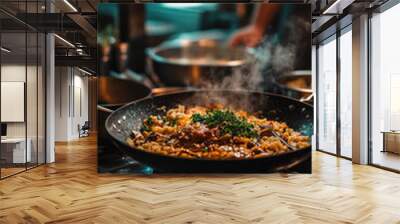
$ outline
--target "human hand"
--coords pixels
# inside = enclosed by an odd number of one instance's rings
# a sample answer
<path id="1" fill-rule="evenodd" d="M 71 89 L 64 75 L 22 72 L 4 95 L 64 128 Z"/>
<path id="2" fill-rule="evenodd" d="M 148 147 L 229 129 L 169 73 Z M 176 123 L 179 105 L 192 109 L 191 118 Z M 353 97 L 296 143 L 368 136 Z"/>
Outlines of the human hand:
<path id="1" fill-rule="evenodd" d="M 261 41 L 263 37 L 263 31 L 255 26 L 249 26 L 244 28 L 243 28 L 238 31 L 230 38 L 229 43 L 230 46 L 234 46 L 243 45 L 249 47 L 254 47 L 261 42 Z"/>

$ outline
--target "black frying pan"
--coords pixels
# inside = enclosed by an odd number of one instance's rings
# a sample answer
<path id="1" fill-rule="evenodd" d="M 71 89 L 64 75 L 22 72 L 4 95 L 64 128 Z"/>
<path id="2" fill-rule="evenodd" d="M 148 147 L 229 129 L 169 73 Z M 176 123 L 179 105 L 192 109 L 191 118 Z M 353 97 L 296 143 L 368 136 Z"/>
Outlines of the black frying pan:
<path id="1" fill-rule="evenodd" d="M 299 150 L 287 152 L 279 155 L 254 159 L 230 160 L 188 159 L 162 155 L 148 152 L 130 146 L 125 142 L 133 130 L 139 130 L 144 119 L 151 115 L 164 113 L 157 108 L 164 106 L 171 108 L 178 104 L 191 105 L 204 105 L 214 102 L 220 102 L 235 108 L 240 108 L 252 112 L 256 112 L 260 111 L 264 117 L 286 122 L 293 129 L 311 137 L 313 128 L 313 109 L 310 105 L 285 97 L 278 95 L 257 92 L 218 90 L 193 90 L 147 98 L 133 102 L 122 107 L 112 113 L 108 118 L 105 125 L 107 132 L 113 140 L 115 145 L 125 153 L 141 163 L 148 165 L 160 171 L 167 172 L 174 172 L 189 173 L 194 172 L 201 173 L 216 172 L 221 173 L 226 172 L 245 173 L 268 172 L 286 171 L 305 161 L 310 161 L 311 153 L 311 147 Z"/>
<path id="2" fill-rule="evenodd" d="M 111 77 L 103 76 L 98 77 L 98 89 L 102 91 L 98 91 L 98 122 L 99 120 L 98 134 L 99 138 L 103 138 L 107 136 L 104 126 L 104 122 L 111 112 L 115 110 L 129 102 L 149 96 L 151 93 L 151 89 L 141 83 L 135 81 L 115 78 Z"/>
<path id="3" fill-rule="evenodd" d="M 128 158 L 125 154 L 113 149 L 114 146 L 105 129 L 105 121 L 111 113 L 113 111 L 126 104 L 135 100 L 147 97 L 151 94 L 151 89 L 141 83 L 136 81 L 116 78 L 105 76 L 100 76 L 98 79 L 98 88 L 99 86 L 98 97 L 97 115 L 98 127 L 97 139 L 98 147 L 98 172 L 114 172 L 131 164 L 132 159 Z"/>
<path id="4" fill-rule="evenodd" d="M 131 80 L 122 79 L 104 76 L 98 77 L 98 85 L 99 89 L 98 98 L 98 104 L 97 108 L 98 112 L 98 121 L 100 124 L 104 124 L 105 121 L 110 114 L 114 111 L 128 103 L 136 100 L 151 96 L 161 95 L 163 94 L 175 92 L 182 91 L 183 87 L 162 87 L 151 89 L 142 83 Z M 98 132 L 99 140 L 107 136 L 103 125 L 99 125 Z"/>

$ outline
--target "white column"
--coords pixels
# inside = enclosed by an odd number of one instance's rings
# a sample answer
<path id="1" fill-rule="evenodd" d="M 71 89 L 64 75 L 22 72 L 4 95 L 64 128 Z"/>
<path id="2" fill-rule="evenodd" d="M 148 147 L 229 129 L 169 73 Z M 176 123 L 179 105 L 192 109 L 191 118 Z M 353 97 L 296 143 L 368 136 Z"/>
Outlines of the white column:
<path id="1" fill-rule="evenodd" d="M 55 162 L 55 146 L 54 142 L 55 130 L 55 45 L 54 34 L 50 33 L 46 35 L 46 97 L 46 163 L 50 163 Z M 51 1 L 46 1 L 47 12 L 54 12 L 54 7 Z"/>
<path id="2" fill-rule="evenodd" d="M 316 46 L 314 45 L 312 45 L 312 70 L 312 83 L 313 99 L 314 97 L 313 104 L 313 109 L 314 107 L 313 115 L 314 113 L 313 122 L 313 127 L 312 146 L 312 150 L 316 150 L 316 115 L 317 111 L 316 102 L 317 101 L 316 96 L 317 96 L 316 89 L 316 75 L 317 73 L 316 68 L 317 70 L 316 61 Z"/>
<path id="3" fill-rule="evenodd" d="M 361 164 L 368 164 L 368 15 L 362 15 L 361 16 L 353 19 L 352 28 L 353 33 L 352 36 L 352 70 L 353 75 L 352 84 L 352 93 L 353 97 L 352 102 L 352 159 L 354 163 Z"/>
<path id="4" fill-rule="evenodd" d="M 55 161 L 55 147 L 54 143 L 55 125 L 55 55 L 54 50 L 55 46 L 54 41 L 54 34 L 47 34 L 46 39 L 46 50 L 47 48 L 46 57 L 47 64 L 46 71 L 46 86 L 47 84 L 46 93 L 46 116 L 47 114 L 46 121 L 46 146 L 47 144 L 46 153 L 46 163 L 51 163 Z"/>

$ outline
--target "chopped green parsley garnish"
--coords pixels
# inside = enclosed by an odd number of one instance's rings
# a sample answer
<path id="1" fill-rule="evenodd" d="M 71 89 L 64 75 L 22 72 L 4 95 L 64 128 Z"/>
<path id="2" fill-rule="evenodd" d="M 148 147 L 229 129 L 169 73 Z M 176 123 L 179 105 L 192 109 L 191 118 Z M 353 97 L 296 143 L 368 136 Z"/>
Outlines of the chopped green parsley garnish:
<path id="1" fill-rule="evenodd" d="M 229 134 L 233 136 L 255 137 L 259 134 L 254 130 L 254 125 L 248 122 L 245 118 L 236 116 L 234 113 L 228 110 L 210 110 L 204 115 L 197 113 L 193 114 L 191 118 L 193 122 L 197 122 L 202 123 L 206 125 L 211 128 L 215 128 L 215 127 L 219 128 L 222 134 Z"/>

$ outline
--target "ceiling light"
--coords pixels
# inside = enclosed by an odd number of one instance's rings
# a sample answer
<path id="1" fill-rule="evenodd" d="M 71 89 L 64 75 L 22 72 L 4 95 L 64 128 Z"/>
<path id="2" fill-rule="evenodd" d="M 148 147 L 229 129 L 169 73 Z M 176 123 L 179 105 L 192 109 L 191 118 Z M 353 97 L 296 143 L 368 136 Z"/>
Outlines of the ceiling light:
<path id="1" fill-rule="evenodd" d="M 1 47 L 1 49 L 0 47 L 1 51 L 3 51 L 7 53 L 10 53 L 12 51 L 4 47 Z"/>
<path id="2" fill-rule="evenodd" d="M 71 8 L 74 12 L 78 12 L 78 10 L 67 0 L 63 0 L 65 4 L 69 6 L 69 8 Z"/>
<path id="3" fill-rule="evenodd" d="M 69 46 L 73 48 L 75 48 L 75 45 L 74 45 L 70 42 L 60 36 L 56 34 L 53 35 L 58 38 L 60 40 Z"/>
<path id="4" fill-rule="evenodd" d="M 163 7 L 172 8 L 182 8 L 197 7 L 202 5 L 204 3 L 191 3 L 185 2 L 183 3 L 161 3 L 161 5 L 165 6 Z"/>
<path id="5" fill-rule="evenodd" d="M 84 73 L 90 76 L 94 75 L 93 74 L 79 67 L 78 66 L 78 70 L 79 70 Z"/>
<path id="6" fill-rule="evenodd" d="M 84 55 L 83 49 L 79 48 L 77 48 L 76 51 L 78 55 Z"/>
<path id="7" fill-rule="evenodd" d="M 322 14 L 326 15 L 327 14 L 342 14 L 344 9 L 346 8 L 354 2 L 354 0 L 337 0 L 327 8 L 324 10 Z"/>

